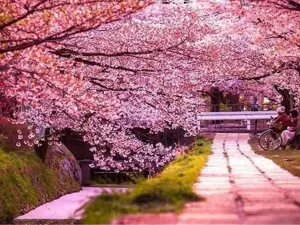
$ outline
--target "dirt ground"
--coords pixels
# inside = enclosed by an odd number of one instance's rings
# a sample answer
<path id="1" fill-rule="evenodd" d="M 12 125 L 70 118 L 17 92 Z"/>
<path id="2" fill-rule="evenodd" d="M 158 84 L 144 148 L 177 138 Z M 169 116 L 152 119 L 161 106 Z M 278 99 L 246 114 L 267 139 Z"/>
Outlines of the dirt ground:
<path id="1" fill-rule="evenodd" d="M 272 160 L 278 165 L 284 169 L 288 171 L 294 175 L 300 177 L 300 150 L 293 150 L 288 147 L 284 150 L 278 150 L 266 151 L 261 148 L 258 143 L 258 137 L 253 135 L 250 140 L 249 143 L 254 151 L 258 154 L 268 158 Z"/>

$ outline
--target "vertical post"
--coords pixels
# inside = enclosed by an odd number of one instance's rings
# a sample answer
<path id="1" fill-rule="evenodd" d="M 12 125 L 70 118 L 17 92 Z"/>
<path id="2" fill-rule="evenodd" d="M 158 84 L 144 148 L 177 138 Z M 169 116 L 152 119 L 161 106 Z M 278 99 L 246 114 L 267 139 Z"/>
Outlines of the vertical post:
<path id="1" fill-rule="evenodd" d="M 82 176 L 82 184 L 84 185 L 88 184 L 91 179 L 91 169 L 89 165 L 90 163 L 91 162 L 87 160 L 83 160 L 79 162 L 80 168 L 81 166 Z"/>
<path id="2" fill-rule="evenodd" d="M 251 130 L 251 121 L 249 120 L 247 120 L 247 130 Z"/>

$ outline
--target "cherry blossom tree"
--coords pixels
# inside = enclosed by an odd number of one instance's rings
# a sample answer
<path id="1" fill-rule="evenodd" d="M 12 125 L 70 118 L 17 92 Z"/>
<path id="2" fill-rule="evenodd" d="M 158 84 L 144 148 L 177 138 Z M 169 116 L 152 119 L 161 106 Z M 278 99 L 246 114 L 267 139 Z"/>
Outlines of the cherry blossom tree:
<path id="1" fill-rule="evenodd" d="M 216 73 L 216 78 L 213 83 L 217 87 L 225 86 L 227 89 L 231 87 L 228 82 L 238 84 L 238 93 L 246 89 L 251 93 L 255 92 L 252 87 L 256 88 L 263 95 L 274 98 L 274 90 L 277 90 L 280 94 L 284 94 L 284 98 L 293 96 L 299 99 L 299 89 L 297 88 L 299 84 L 299 33 L 297 27 L 299 27 L 299 5 L 298 1 L 273 0 L 258 1 L 230 1 L 230 3 L 225 1 L 211 2 L 205 9 L 216 14 L 213 23 L 220 28 L 218 32 L 208 44 L 216 42 L 223 47 L 218 50 L 218 54 L 223 55 L 223 61 L 215 59 L 215 63 L 220 63 L 213 68 L 219 68 L 220 74 Z"/>
<path id="2" fill-rule="evenodd" d="M 11 85 L 15 85 L 18 79 L 18 74 L 33 72 L 40 74 L 44 74 L 49 71 L 44 70 L 45 64 L 53 66 L 53 71 L 57 69 L 57 65 L 61 67 L 63 63 L 56 65 L 56 60 L 46 55 L 45 45 L 57 45 L 61 41 L 80 33 L 95 29 L 104 24 L 122 19 L 145 7 L 151 3 L 151 1 L 137 1 L 133 0 L 113 2 L 109 1 L 69 0 L 61 0 L 57 1 L 47 0 L 25 0 L 19 1 L 5 0 L 0 3 L 1 10 L 0 17 L 0 62 L 1 82 L 5 85 L 1 85 L 1 90 L 9 95 Z M 30 70 L 33 68 L 19 69 L 20 61 L 26 65 L 38 64 L 39 66 L 34 70 Z M 4 81 L 13 79 L 11 78 L 15 78 L 14 83 L 8 83 Z"/>
<path id="3" fill-rule="evenodd" d="M 0 26 L 1 44 L 0 54 L 26 49 L 38 45 L 48 42 L 58 42 L 73 35 L 97 28 L 104 24 L 121 19 L 148 5 L 151 1 L 137 1 L 133 0 L 112 2 L 113 1 L 68 0 L 60 0 L 56 1 L 48 0 L 23 0 L 19 1 L 5 0 L 1 2 Z"/>
<path id="4" fill-rule="evenodd" d="M 292 98 L 299 99 L 299 69 L 300 62 L 299 58 L 300 54 L 299 47 L 300 34 L 298 28 L 300 24 L 300 19 L 299 15 L 300 3 L 298 0 L 265 0 L 263 1 L 244 1 L 235 5 L 235 9 L 239 9 L 244 23 L 251 24 L 251 29 L 247 31 L 247 29 L 242 29 L 245 33 L 249 32 L 248 35 L 252 35 L 251 39 L 257 48 L 260 48 L 269 62 L 267 67 L 272 67 L 271 72 L 259 75 L 256 79 L 265 83 L 272 83 L 278 92 L 284 96 L 287 108 L 293 107 L 292 103 L 287 103 L 295 100 Z M 252 30 L 256 30 L 254 34 Z"/>
<path id="5" fill-rule="evenodd" d="M 2 39 L 0 51 L 1 62 L 0 67 L 2 85 L 0 89 L 10 96 L 15 97 L 27 109 L 15 113 L 19 121 L 28 122 L 39 126 L 51 128 L 54 133 L 54 140 L 62 129 L 69 128 L 83 134 L 85 140 L 91 144 L 97 166 L 106 170 L 140 170 L 157 169 L 173 159 L 177 150 L 172 146 L 167 148 L 160 144 L 152 144 L 138 140 L 131 131 L 135 127 L 150 129 L 154 133 L 169 128 L 183 127 L 190 135 L 198 134 L 199 122 L 197 116 L 203 102 L 202 94 L 210 90 L 214 86 L 225 92 L 249 94 L 256 93 L 271 97 L 275 96 L 274 87 L 291 89 L 294 93 L 299 93 L 299 59 L 296 33 L 285 38 L 270 37 L 275 34 L 266 28 L 272 19 L 272 29 L 277 30 L 286 17 L 275 8 L 259 7 L 268 2 L 254 2 L 225 4 L 221 1 L 201 2 L 195 6 L 170 5 L 164 6 L 155 4 L 146 8 L 151 2 L 129 1 L 114 3 L 103 1 L 61 1 L 22 1 L 15 3 L 8 1 L 1 3 L 7 10 L 1 16 L 0 34 Z M 292 16 L 297 10 L 283 9 L 286 15 Z M 298 22 L 294 22 L 290 27 L 294 31 Z M 284 27 L 279 34 L 285 33 L 288 27 Z"/>
<path id="6" fill-rule="evenodd" d="M 191 133 L 195 132 L 195 110 L 200 101 L 199 96 L 192 88 L 196 85 L 198 75 L 194 73 L 188 74 L 203 59 L 211 58 L 202 51 L 194 51 L 192 46 L 196 39 L 211 32 L 210 28 L 199 23 L 199 19 L 195 11 L 182 9 L 178 7 L 175 14 L 162 12 L 156 9 L 138 14 L 130 18 L 104 24 L 100 27 L 84 33 L 73 34 L 68 38 L 63 38 L 56 42 L 48 42 L 22 50 L 29 55 L 14 56 L 15 64 L 10 62 L 9 69 L 5 69 L 5 82 L 9 95 L 16 97 L 27 109 L 18 113 L 18 119 L 46 127 L 50 127 L 55 131 L 60 131 L 67 127 L 83 133 L 86 141 L 90 142 L 93 146 L 92 150 L 98 150 L 95 154 L 97 165 L 105 169 L 130 169 L 139 170 L 151 167 L 159 167 L 170 161 L 175 156 L 175 150 L 171 148 L 164 148 L 159 144 L 155 146 L 138 141 L 133 134 L 128 133 L 129 129 L 137 126 L 151 128 L 153 132 L 163 130 L 167 125 L 173 128 L 183 125 Z M 128 155 L 132 156 L 125 160 Z"/>

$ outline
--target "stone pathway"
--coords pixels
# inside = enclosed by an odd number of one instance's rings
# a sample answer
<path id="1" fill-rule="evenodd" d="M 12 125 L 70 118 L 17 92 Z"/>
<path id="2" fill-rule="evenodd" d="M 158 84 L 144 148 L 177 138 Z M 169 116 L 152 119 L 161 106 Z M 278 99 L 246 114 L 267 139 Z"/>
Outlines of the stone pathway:
<path id="1" fill-rule="evenodd" d="M 105 192 L 111 193 L 113 191 L 126 191 L 126 188 L 110 188 L 88 187 L 83 187 L 81 191 L 65 195 L 53 201 L 40 206 L 24 215 L 20 216 L 15 219 L 15 222 L 21 221 L 23 222 L 27 220 L 32 220 L 36 221 L 41 220 L 77 220 L 82 218 L 83 212 L 82 207 L 89 201 L 93 198 L 100 195 Z"/>
<path id="2" fill-rule="evenodd" d="M 300 179 L 292 175 L 275 164 L 270 160 L 254 153 L 248 143 L 249 138 L 249 134 L 234 134 L 216 134 L 213 144 L 213 153 L 209 158 L 207 165 L 202 171 L 198 181 L 194 186 L 195 192 L 202 196 L 206 197 L 206 201 L 191 203 L 187 204 L 184 210 L 179 216 L 177 222 L 179 224 L 300 224 Z"/>

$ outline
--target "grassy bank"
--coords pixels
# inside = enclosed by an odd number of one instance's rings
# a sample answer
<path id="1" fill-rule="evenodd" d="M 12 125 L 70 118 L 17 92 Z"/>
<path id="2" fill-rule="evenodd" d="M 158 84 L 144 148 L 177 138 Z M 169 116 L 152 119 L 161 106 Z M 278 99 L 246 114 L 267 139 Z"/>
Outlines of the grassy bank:
<path id="1" fill-rule="evenodd" d="M 48 199 L 53 199 L 55 196 L 55 188 L 58 184 L 54 173 L 46 168 L 34 154 L 28 152 L 23 154 L 11 152 L 5 152 L 0 148 L 0 197 L 1 206 L 0 209 L 0 221 L 8 221 L 13 219 L 17 215 L 39 204 L 40 201 L 45 201 Z"/>
<path id="2" fill-rule="evenodd" d="M 185 202 L 197 200 L 201 200 L 198 196 L 193 193 L 192 186 L 199 174 L 200 170 L 204 165 L 210 152 L 210 142 L 206 141 L 198 140 L 191 148 L 189 153 L 177 157 L 172 163 L 167 166 L 163 172 L 154 178 L 140 183 L 130 193 L 124 194 L 103 195 L 98 198 L 88 205 L 83 223 L 88 224 L 105 224 L 110 223 L 112 219 L 120 215 L 125 214 L 145 212 L 177 212 L 183 208 Z"/>
<path id="3" fill-rule="evenodd" d="M 266 151 L 262 150 L 258 144 L 258 138 L 256 137 L 252 137 L 249 142 L 249 143 L 254 151 L 258 154 L 270 159 L 282 168 L 288 171 L 294 175 L 300 177 L 300 151 L 298 150 L 292 150 L 289 148 L 285 149 L 287 150 L 282 150 Z"/>
<path id="4" fill-rule="evenodd" d="M 15 217 L 25 213 L 38 206 L 47 202 L 55 199 L 65 194 L 79 190 L 81 185 L 67 178 L 63 172 L 57 168 L 51 168 L 40 160 L 34 152 L 32 148 L 24 145 L 20 147 L 16 147 L 16 142 L 18 142 L 17 134 L 17 130 L 22 130 L 24 135 L 28 132 L 26 127 L 21 125 L 11 124 L 6 118 L 0 117 L 0 199 L 0 224 L 13 222 L 12 221 Z"/>
<path id="5" fill-rule="evenodd" d="M 56 171 L 47 167 L 34 153 L 28 152 L 6 152 L 0 149 L 0 206 L 0 225 L 4 222 L 10 222 L 17 216 L 27 212 L 36 207 L 47 202 L 55 199 L 67 193 L 79 190 L 80 186 L 73 182 L 66 182 L 60 179 L 60 171 Z"/>

